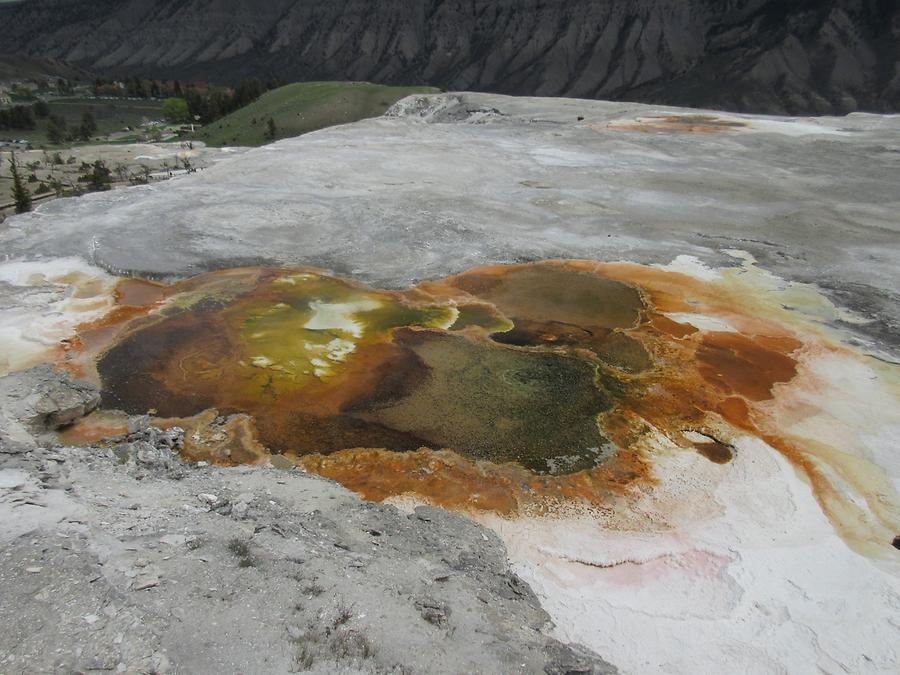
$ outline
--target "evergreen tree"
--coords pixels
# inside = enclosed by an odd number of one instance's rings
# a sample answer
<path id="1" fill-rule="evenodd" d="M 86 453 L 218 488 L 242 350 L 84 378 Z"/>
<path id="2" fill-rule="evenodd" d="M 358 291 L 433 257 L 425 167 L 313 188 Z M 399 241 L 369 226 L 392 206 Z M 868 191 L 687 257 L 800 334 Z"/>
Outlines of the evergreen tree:
<path id="1" fill-rule="evenodd" d="M 0 109 L 0 128 L 5 128 L 23 130 L 35 129 L 35 122 L 34 115 L 31 108 L 22 105 L 18 105 L 7 109 Z"/>
<path id="2" fill-rule="evenodd" d="M 274 119 L 271 116 L 268 120 L 267 125 L 266 137 L 270 140 L 274 140 L 276 135 L 277 130 Z"/>
<path id="3" fill-rule="evenodd" d="M 90 111 L 86 110 L 82 115 L 81 122 L 79 129 L 79 136 L 82 140 L 87 141 L 96 133 L 97 127 L 95 119 L 93 115 Z"/>
<path id="4" fill-rule="evenodd" d="M 90 167 L 90 172 L 80 179 L 86 179 L 90 191 L 102 191 L 110 189 L 112 175 L 111 171 L 102 160 L 98 159 Z"/>
<path id="5" fill-rule="evenodd" d="M 32 105 L 34 116 L 40 119 L 43 119 L 48 117 L 50 113 L 49 105 L 45 100 L 40 99 Z"/>
<path id="6" fill-rule="evenodd" d="M 47 135 L 50 142 L 54 144 L 60 144 L 66 141 L 68 137 L 68 133 L 66 121 L 64 118 L 56 115 L 50 115 L 47 128 Z"/>
<path id="7" fill-rule="evenodd" d="M 23 183 L 16 159 L 13 152 L 9 161 L 13 180 L 13 195 L 15 203 L 15 209 L 16 213 L 24 213 L 30 211 L 32 207 L 32 201 L 30 193 Z"/>

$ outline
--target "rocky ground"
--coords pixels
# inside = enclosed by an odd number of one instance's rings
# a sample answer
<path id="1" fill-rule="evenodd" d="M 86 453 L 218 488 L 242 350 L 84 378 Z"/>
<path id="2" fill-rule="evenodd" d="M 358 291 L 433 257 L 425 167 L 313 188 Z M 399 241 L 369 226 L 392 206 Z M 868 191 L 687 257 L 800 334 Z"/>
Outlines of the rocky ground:
<path id="1" fill-rule="evenodd" d="M 404 513 L 393 506 L 367 503 L 332 482 L 294 470 L 252 467 L 229 469 L 182 462 L 175 452 L 180 443 L 179 432 L 160 432 L 141 417 L 131 419 L 129 434 L 98 447 L 60 447 L 47 432 L 97 405 L 96 391 L 41 366 L 0 380 L 0 620 L 7 629 L 0 634 L 0 672 L 259 673 L 299 672 L 394 673 L 528 672 L 565 673 L 611 673 L 617 670 L 592 653 L 546 636 L 549 620 L 532 591 L 509 570 L 503 545 L 495 534 L 460 516 L 425 506 Z"/>

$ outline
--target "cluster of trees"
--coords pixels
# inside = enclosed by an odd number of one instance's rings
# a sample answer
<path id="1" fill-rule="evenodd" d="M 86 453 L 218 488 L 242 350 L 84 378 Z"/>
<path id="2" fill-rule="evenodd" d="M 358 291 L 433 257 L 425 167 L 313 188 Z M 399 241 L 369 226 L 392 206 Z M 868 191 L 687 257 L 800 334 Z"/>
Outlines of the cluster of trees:
<path id="1" fill-rule="evenodd" d="M 48 104 L 44 99 L 39 99 L 30 106 L 22 105 L 18 105 L 5 109 L 0 109 L 0 129 L 8 129 L 31 130 L 35 128 L 37 119 L 46 119 L 50 114 L 50 109 Z"/>
<path id="2" fill-rule="evenodd" d="M 69 80 L 62 78 L 57 78 L 56 83 L 56 89 L 58 94 L 63 96 L 70 95 L 74 94 L 74 89 L 73 85 Z M 49 90 L 49 84 L 48 87 Z"/>
<path id="3" fill-rule="evenodd" d="M 112 172 L 107 166 L 103 160 L 98 159 L 92 164 L 83 161 L 81 167 L 83 174 L 78 177 L 78 182 L 86 183 L 88 191 L 104 191 L 110 189 L 112 181 Z"/>
<path id="4" fill-rule="evenodd" d="M 107 76 L 95 77 L 93 88 L 94 96 L 106 96 L 136 98 L 160 98 L 164 96 L 181 94 L 180 83 L 165 83 L 154 80 L 147 80 L 136 77 L 132 77 L 119 81 Z"/>
<path id="5" fill-rule="evenodd" d="M 106 95 L 145 98 L 164 98 L 164 115 L 170 122 L 181 123 L 196 121 L 205 125 L 253 102 L 265 92 L 282 85 L 278 80 L 265 81 L 255 78 L 243 80 L 235 89 L 216 87 L 202 89 L 179 81 L 163 82 L 130 78 L 123 81 L 121 87 L 110 78 L 96 78 L 94 89 L 96 95 Z"/>
<path id="6" fill-rule="evenodd" d="M 5 109 L 0 109 L 0 129 L 31 130 L 35 128 L 36 124 L 35 116 L 33 106 L 18 105 Z"/>
<path id="7" fill-rule="evenodd" d="M 55 82 L 45 78 L 38 78 L 33 80 L 34 86 L 21 83 L 12 84 L 10 88 L 10 92 L 13 98 L 22 101 L 33 101 L 38 99 L 39 94 L 55 93 L 62 96 L 72 95 L 74 92 L 74 87 L 72 83 L 63 78 L 57 78 Z"/>
<path id="8" fill-rule="evenodd" d="M 96 96 L 116 96 L 132 98 L 178 98 L 197 97 L 204 98 L 216 94 L 235 99 L 238 108 L 250 102 L 266 91 L 279 87 L 282 83 L 276 79 L 264 81 L 257 78 L 245 79 L 235 88 L 209 86 L 202 82 L 182 82 L 178 80 L 168 81 L 152 80 L 133 77 L 117 80 L 107 76 L 100 76 L 95 79 L 93 89 Z"/>
<path id="9" fill-rule="evenodd" d="M 163 113 L 166 119 L 174 123 L 197 122 L 207 124 L 251 103 L 267 91 L 281 85 L 276 81 L 265 82 L 256 78 L 245 80 L 235 89 L 216 88 L 203 93 L 194 88 L 181 89 L 181 85 L 176 81 L 169 89 L 174 94 L 163 101 Z M 38 120 L 47 119 L 47 132 L 49 141 L 53 144 L 60 144 L 79 140 L 86 141 L 97 133 L 96 120 L 90 111 L 84 112 L 79 124 L 70 126 L 65 118 L 51 113 L 50 107 L 45 100 L 39 99 L 30 105 L 17 105 L 7 109 L 0 109 L 0 130 L 34 130 Z M 125 81 L 127 91 L 141 93 L 145 91 L 144 85 L 149 82 L 152 86 L 146 91 L 159 91 L 159 83 L 133 78 Z M 108 78 L 98 78 L 95 87 L 107 86 Z M 270 132 L 273 139 L 275 132 Z"/>
<path id="10" fill-rule="evenodd" d="M 60 116 L 51 114 L 48 119 L 47 128 L 47 132 L 48 140 L 54 144 L 59 144 L 78 140 L 87 141 L 96 134 L 97 130 L 96 120 L 90 111 L 84 111 L 81 118 L 80 122 L 77 126 L 69 127 L 66 119 Z"/>
<path id="11" fill-rule="evenodd" d="M 202 93 L 194 89 L 186 89 L 181 99 L 186 103 L 188 118 L 180 121 L 186 121 L 191 120 L 206 124 L 214 121 L 257 100 L 261 95 L 281 84 L 276 80 L 266 82 L 254 78 L 242 81 L 236 89 L 213 89 L 206 93 Z"/>
<path id="12" fill-rule="evenodd" d="M 63 77 L 59 77 L 54 80 L 47 78 L 39 78 L 33 81 L 37 84 L 37 91 L 41 93 L 47 93 L 54 92 L 59 95 L 64 96 L 71 96 L 74 92 L 74 84 Z"/>
<path id="13" fill-rule="evenodd" d="M 168 121 L 175 123 L 186 123 L 192 120 L 189 107 L 185 99 L 172 97 L 164 100 L 163 105 L 163 114 Z"/>
<path id="14" fill-rule="evenodd" d="M 51 143 L 57 144 L 77 140 L 89 140 L 97 131 L 96 121 L 91 111 L 85 111 L 78 125 L 71 128 L 63 117 L 51 114 L 49 104 L 42 99 L 29 106 L 19 105 L 4 109 L 0 109 L 0 129 L 9 130 L 32 130 L 36 128 L 37 120 L 48 119 L 48 137 Z"/>

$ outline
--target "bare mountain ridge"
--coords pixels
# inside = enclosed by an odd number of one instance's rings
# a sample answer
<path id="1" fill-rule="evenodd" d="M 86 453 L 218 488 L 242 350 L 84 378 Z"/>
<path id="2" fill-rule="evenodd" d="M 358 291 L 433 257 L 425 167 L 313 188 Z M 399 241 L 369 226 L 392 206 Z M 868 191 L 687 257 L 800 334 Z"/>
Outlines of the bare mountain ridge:
<path id="1" fill-rule="evenodd" d="M 636 0 L 627 3 L 610 0 L 349 0 L 119 0 L 32 0 L 0 8 L 0 25 L 4 26 L 5 50 L 62 59 L 87 68 L 134 74 L 233 81 L 249 75 L 277 76 L 285 80 L 346 79 L 395 84 L 429 84 L 449 89 L 491 91 L 501 93 L 634 100 L 756 112 L 824 114 L 863 110 L 883 112 L 900 110 L 900 7 L 888 0 L 801 0 L 789 3 L 773 0 Z"/>

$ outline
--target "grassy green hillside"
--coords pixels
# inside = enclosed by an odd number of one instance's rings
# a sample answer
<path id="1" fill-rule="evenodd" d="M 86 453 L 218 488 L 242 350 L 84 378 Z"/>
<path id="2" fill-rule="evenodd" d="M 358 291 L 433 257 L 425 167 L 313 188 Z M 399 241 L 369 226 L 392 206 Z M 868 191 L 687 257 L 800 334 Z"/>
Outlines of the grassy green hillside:
<path id="1" fill-rule="evenodd" d="M 414 93 L 434 93 L 439 90 L 428 87 L 391 87 L 362 82 L 308 82 L 287 85 L 266 93 L 255 102 L 207 126 L 195 137 L 211 145 L 236 145 L 255 146 L 269 142 L 266 133 L 268 120 L 272 118 L 275 123 L 277 139 L 298 135 L 330 126 L 381 115 L 397 100 Z"/>

